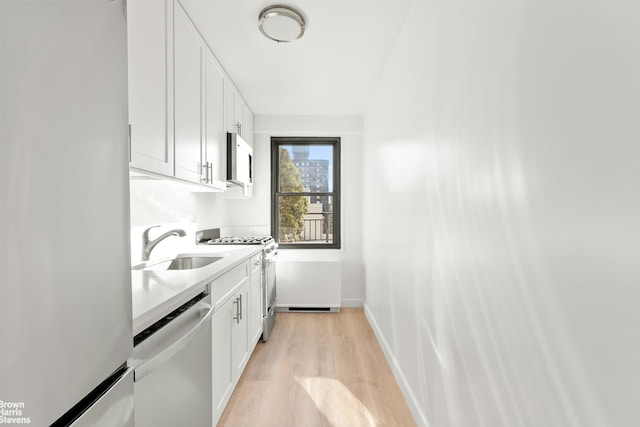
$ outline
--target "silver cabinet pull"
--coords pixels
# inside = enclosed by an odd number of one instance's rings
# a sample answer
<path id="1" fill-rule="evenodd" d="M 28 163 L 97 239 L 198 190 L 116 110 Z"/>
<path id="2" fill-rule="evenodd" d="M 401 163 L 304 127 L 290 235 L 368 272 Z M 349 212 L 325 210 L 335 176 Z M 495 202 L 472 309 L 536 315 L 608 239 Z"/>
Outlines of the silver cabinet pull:
<path id="1" fill-rule="evenodd" d="M 212 162 L 208 162 L 208 170 L 209 184 L 213 184 L 213 174 L 212 167 L 213 169 L 213 164 Z"/>
<path id="2" fill-rule="evenodd" d="M 241 317 L 240 310 L 240 303 L 241 305 L 240 298 L 238 297 L 236 297 L 235 301 L 232 303 L 236 304 L 236 316 L 235 316 L 232 318 L 237 321 L 236 322 L 238 325 L 240 322 Z"/>
<path id="3" fill-rule="evenodd" d="M 200 182 L 203 183 L 207 183 L 208 179 L 207 170 L 208 170 L 205 164 L 199 163 Z"/>
<path id="4" fill-rule="evenodd" d="M 239 316 L 239 318 L 241 321 L 243 313 L 242 300 L 242 294 L 240 294 L 239 297 L 239 302 L 240 300 L 239 307 L 240 311 Z"/>

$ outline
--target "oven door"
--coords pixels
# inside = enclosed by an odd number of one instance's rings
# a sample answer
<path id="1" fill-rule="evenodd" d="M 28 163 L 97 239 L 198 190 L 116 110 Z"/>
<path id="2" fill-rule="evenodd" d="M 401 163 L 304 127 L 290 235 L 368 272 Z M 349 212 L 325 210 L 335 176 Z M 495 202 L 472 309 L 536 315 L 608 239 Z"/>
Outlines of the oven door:
<path id="1" fill-rule="evenodd" d="M 268 339 L 274 324 L 276 316 L 276 270 L 277 250 L 274 249 L 266 254 L 265 250 L 264 274 L 263 303 L 263 332 L 262 341 L 267 341 Z"/>
<path id="2" fill-rule="evenodd" d="M 275 306 L 276 298 L 276 264 L 277 252 L 274 251 L 266 257 L 265 266 L 266 264 L 266 272 L 265 276 L 266 280 L 266 293 L 267 297 L 265 300 L 266 304 L 266 308 L 269 308 Z"/>

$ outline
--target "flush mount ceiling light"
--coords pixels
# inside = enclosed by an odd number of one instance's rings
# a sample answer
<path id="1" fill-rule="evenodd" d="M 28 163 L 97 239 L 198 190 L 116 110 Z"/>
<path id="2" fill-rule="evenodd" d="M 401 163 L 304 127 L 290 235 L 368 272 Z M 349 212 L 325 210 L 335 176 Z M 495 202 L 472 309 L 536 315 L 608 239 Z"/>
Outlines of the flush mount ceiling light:
<path id="1" fill-rule="evenodd" d="M 301 38 L 305 31 L 305 21 L 301 12 L 289 6 L 281 5 L 274 5 L 264 8 L 259 15 L 259 29 L 266 37 L 277 42 L 290 42 Z"/>

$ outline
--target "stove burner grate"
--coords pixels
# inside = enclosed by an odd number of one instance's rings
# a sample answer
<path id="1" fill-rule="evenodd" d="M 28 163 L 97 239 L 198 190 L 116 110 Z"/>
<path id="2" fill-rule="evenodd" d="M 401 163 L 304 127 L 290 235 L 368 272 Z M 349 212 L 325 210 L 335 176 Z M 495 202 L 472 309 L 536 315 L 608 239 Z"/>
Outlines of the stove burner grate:
<path id="1" fill-rule="evenodd" d="M 222 237 L 209 240 L 206 244 L 213 245 L 233 245 L 237 244 L 242 245 L 266 245 L 273 241 L 272 236 L 237 236 L 235 237 Z"/>

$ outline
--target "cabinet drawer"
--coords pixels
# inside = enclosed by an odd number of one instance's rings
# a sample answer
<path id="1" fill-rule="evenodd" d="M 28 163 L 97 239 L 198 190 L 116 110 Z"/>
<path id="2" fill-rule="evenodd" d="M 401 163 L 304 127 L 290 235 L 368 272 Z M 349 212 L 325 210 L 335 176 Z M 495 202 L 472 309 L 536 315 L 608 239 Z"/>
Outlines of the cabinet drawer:
<path id="1" fill-rule="evenodd" d="M 224 304 L 240 286 L 248 280 L 250 267 L 250 261 L 245 261 L 245 262 L 226 273 L 211 283 L 211 297 L 214 308 L 216 310 Z"/>

